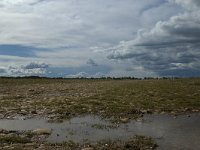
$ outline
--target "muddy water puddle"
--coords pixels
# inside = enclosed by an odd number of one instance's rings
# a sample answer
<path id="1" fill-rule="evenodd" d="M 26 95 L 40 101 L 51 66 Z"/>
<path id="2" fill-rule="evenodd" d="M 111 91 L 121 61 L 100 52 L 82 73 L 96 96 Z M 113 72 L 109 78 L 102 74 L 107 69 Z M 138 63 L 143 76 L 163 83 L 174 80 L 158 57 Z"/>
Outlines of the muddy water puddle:
<path id="1" fill-rule="evenodd" d="M 200 150 L 200 114 L 191 114 L 188 118 L 188 115 L 182 115 L 175 118 L 169 115 L 154 115 L 146 115 L 142 120 L 138 121 L 132 121 L 128 123 L 119 125 L 119 127 L 113 126 L 108 120 L 104 120 L 96 116 L 89 116 L 72 118 L 71 120 L 60 123 L 49 123 L 44 119 L 13 120 L 0 120 L 0 128 L 8 130 L 33 130 L 39 128 L 51 129 L 52 133 L 47 140 L 50 142 L 62 142 L 71 140 L 75 142 L 81 143 L 88 142 L 94 143 L 98 141 L 105 140 L 121 140 L 121 141 L 129 139 L 135 135 L 141 135 L 153 137 L 159 146 L 158 150 L 159 149 L 166 150 L 170 149 L 181 150 Z"/>

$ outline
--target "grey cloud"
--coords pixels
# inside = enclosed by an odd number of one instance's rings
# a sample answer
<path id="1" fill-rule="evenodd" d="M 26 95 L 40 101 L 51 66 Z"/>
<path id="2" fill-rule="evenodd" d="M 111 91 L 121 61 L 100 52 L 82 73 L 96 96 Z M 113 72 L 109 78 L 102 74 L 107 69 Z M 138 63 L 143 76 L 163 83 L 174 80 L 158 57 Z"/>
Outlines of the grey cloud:
<path id="1" fill-rule="evenodd" d="M 6 73 L 7 72 L 5 68 L 0 68 L 0 74 Z"/>
<path id="2" fill-rule="evenodd" d="M 170 74 L 174 74 L 180 70 L 184 71 L 199 70 L 195 72 L 199 72 L 200 68 L 200 15 L 200 11 L 197 9 L 190 11 L 185 10 L 185 12 L 176 16 L 171 17 L 168 21 L 161 21 L 156 24 L 150 31 L 146 31 L 138 32 L 138 36 L 134 40 L 130 41 L 122 42 L 118 45 L 114 47 L 107 49 L 111 52 L 108 56 L 109 59 L 121 59 L 119 60 L 128 59 L 132 59 L 133 64 L 142 65 L 145 69 L 153 71 L 160 75 L 167 75 L 167 71 Z M 199 4 L 199 1 L 191 0 L 189 2 L 185 0 L 186 1 L 175 0 L 179 4 L 186 5 L 186 3 L 192 7 L 197 4 Z M 200 5 L 194 6 L 196 7 Z"/>
<path id="3" fill-rule="evenodd" d="M 86 64 L 94 67 L 98 66 L 98 64 L 92 59 L 88 59 L 88 62 L 87 60 Z"/>
<path id="4" fill-rule="evenodd" d="M 169 49 L 164 52 L 168 44 L 174 45 L 178 49 L 178 43 L 197 43 L 199 32 L 187 33 L 188 29 L 183 29 L 182 24 L 179 23 L 180 29 L 174 31 L 169 23 L 164 21 L 157 24 L 154 31 L 140 30 L 137 35 L 138 28 L 152 28 L 158 20 L 167 20 L 171 16 L 180 12 L 183 8 L 163 0 L 108 0 L 48 0 L 2 0 L 0 3 L 0 23 L 1 29 L 0 44 L 11 44 L 27 46 L 39 48 L 45 48 L 50 49 L 45 51 L 35 51 L 35 58 L 32 59 L 19 57 L 16 64 L 24 64 L 31 61 L 38 61 L 50 63 L 55 67 L 79 67 L 85 65 L 84 69 L 77 71 L 72 71 L 71 74 L 78 72 L 84 71 L 90 74 L 94 74 L 94 72 L 104 72 L 103 70 L 113 70 L 113 76 L 115 72 L 125 74 L 124 69 L 119 69 L 118 64 L 112 61 L 106 59 L 107 53 L 92 53 L 90 47 L 113 47 L 108 50 L 110 51 L 109 59 L 119 59 L 125 62 L 125 59 L 132 59 L 133 66 L 144 66 L 149 69 L 153 69 L 153 66 L 158 66 L 163 68 L 166 62 L 173 60 L 171 67 L 175 67 L 173 63 L 177 62 L 176 67 L 183 60 L 191 61 L 194 57 L 183 55 L 180 50 L 179 60 L 176 60 L 173 51 L 168 60 L 164 55 L 172 52 Z M 42 68 L 36 64 L 30 64 L 19 67 L 10 67 L 10 74 L 28 74 L 40 72 L 41 74 L 48 70 L 45 65 Z M 16 61 L 8 56 L 5 62 L 6 66 Z M 117 47 L 112 46 L 123 40 L 128 42 L 121 42 Z M 177 22 L 180 16 L 186 17 L 183 13 L 173 22 Z M 198 30 L 198 26 L 186 27 Z M 129 64 L 124 63 L 121 68 L 127 67 Z M 192 9 L 188 9 L 188 13 L 190 18 L 190 14 Z M 182 20 L 183 26 L 185 27 L 185 19 Z M 88 56 L 93 59 L 87 62 Z M 190 55 L 194 55 L 195 49 Z M 197 66 L 194 62 L 191 66 Z M 151 68 L 146 64 L 152 64 Z M 180 3 L 181 1 L 176 0 L 176 3 Z M 87 67 L 89 66 L 98 66 L 96 67 Z M 129 41 L 134 38 L 136 40 Z M 190 47 L 194 47 L 192 44 Z M 170 0 L 174 2 L 175 0 Z"/>
<path id="5" fill-rule="evenodd" d="M 13 76 L 21 76 L 36 75 L 45 75 L 47 73 L 48 65 L 44 63 L 30 62 L 32 63 L 27 64 L 27 65 L 11 66 L 8 67 L 7 70 L 8 75 Z"/>
<path id="6" fill-rule="evenodd" d="M 68 78 L 89 78 L 93 77 L 94 78 L 99 78 L 107 76 L 106 75 L 100 72 L 94 73 L 96 74 L 91 74 L 84 72 L 79 72 L 76 74 L 72 74 L 65 76 Z"/>
<path id="7" fill-rule="evenodd" d="M 118 0 L 104 0 L 100 1 L 96 0 L 83 0 L 85 1 L 65 0 L 0 0 L 0 5 L 4 5 L 4 8 L 0 10 L 0 24 L 1 28 L 0 30 L 1 34 L 0 41 L 1 44 L 19 44 L 28 46 L 52 48 L 74 47 L 72 46 L 81 47 L 86 47 L 108 45 L 115 44 L 122 40 L 129 40 L 141 25 L 142 19 L 139 12 L 143 11 L 147 8 L 152 8 L 157 7 L 157 3 L 162 4 L 159 0 L 153 0 L 149 1 L 141 0 L 128 0 L 124 1 Z M 159 18 L 165 18 L 169 14 L 164 12 L 160 15 L 146 16 L 146 18 L 152 18 L 155 16 Z M 172 12 L 176 13 L 174 7 Z M 171 11 L 170 7 L 166 6 Z"/>
<path id="8" fill-rule="evenodd" d="M 47 68 L 50 66 L 48 64 L 42 63 L 31 62 L 31 63 L 24 66 L 25 69 L 34 69 L 43 68 Z"/>
<path id="9" fill-rule="evenodd" d="M 1 0 L 0 3 L 1 6 L 3 7 L 12 6 L 16 6 L 14 5 L 18 6 L 23 4 L 24 5 L 30 5 L 35 4 L 46 0 L 13 0 L 15 1 L 11 0 Z"/>
<path id="10" fill-rule="evenodd" d="M 76 74 L 72 74 L 65 76 L 68 78 L 85 78 L 89 77 L 89 74 L 85 72 L 80 72 Z"/>
<path id="11" fill-rule="evenodd" d="M 170 0 L 168 1 L 174 2 L 186 8 L 187 9 L 193 10 L 194 9 L 198 9 L 199 6 L 200 8 L 200 1 L 198 0 Z"/>
<path id="12" fill-rule="evenodd" d="M 95 73 L 97 74 L 92 75 L 92 77 L 97 78 L 106 77 L 106 75 L 100 72 Z"/>

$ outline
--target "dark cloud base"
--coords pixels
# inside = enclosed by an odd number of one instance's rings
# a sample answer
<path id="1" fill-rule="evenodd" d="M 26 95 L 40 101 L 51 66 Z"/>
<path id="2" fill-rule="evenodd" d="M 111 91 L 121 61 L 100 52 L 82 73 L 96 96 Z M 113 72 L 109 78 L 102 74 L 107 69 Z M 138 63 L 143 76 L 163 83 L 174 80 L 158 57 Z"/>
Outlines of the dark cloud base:
<path id="1" fill-rule="evenodd" d="M 171 0 L 185 8 L 185 12 L 172 17 L 166 21 L 159 21 L 150 31 L 139 32 L 137 36 L 134 40 L 130 41 L 122 42 L 118 45 L 114 47 L 107 49 L 111 51 L 107 58 L 109 59 L 125 60 L 128 59 L 132 61 L 134 67 L 143 66 L 144 70 L 151 71 L 160 76 L 200 76 L 200 70 L 199 72 L 200 64 L 200 8 L 199 1 L 195 0 Z"/>

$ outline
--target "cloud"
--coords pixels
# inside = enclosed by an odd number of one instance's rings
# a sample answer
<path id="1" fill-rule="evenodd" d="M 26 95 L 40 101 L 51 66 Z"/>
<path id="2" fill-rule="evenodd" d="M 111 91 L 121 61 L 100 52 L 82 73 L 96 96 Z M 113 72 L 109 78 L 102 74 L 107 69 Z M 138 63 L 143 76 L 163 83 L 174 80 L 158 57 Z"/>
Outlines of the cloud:
<path id="1" fill-rule="evenodd" d="M 91 74 L 84 72 L 77 72 L 79 73 L 67 75 L 66 78 L 99 78 L 107 76 L 106 75 L 100 72 L 94 73 L 96 74 Z"/>
<path id="2" fill-rule="evenodd" d="M 199 0 L 153 0 L 149 1 L 145 0 L 85 0 L 25 0 L 1 0 L 0 3 L 0 59 L 0 63 L 2 67 L 17 66 L 10 74 L 13 72 L 21 74 L 26 70 L 28 74 L 40 72 L 43 73 L 47 70 L 52 72 L 51 76 L 57 76 L 69 74 L 75 74 L 78 72 L 85 72 L 93 76 L 97 72 L 101 72 L 106 74 L 110 72 L 114 76 L 127 75 L 129 76 L 155 74 L 161 75 L 176 71 L 174 70 L 198 70 L 199 50 Z M 50 68 L 44 65 L 42 69 L 35 64 L 24 65 L 30 62 L 45 62 L 45 64 L 51 64 Z"/>
<path id="3" fill-rule="evenodd" d="M 0 68 L 0 74 L 3 74 L 7 72 L 5 68 Z"/>
<path id="4" fill-rule="evenodd" d="M 87 65 L 95 67 L 99 65 L 92 59 L 88 59 L 88 61 L 86 63 Z"/>
<path id="5" fill-rule="evenodd" d="M 193 74 L 191 70 L 197 70 L 198 73 L 200 66 L 200 13 L 200 9 L 192 9 L 188 10 L 186 8 L 185 12 L 172 17 L 166 21 L 161 21 L 157 22 L 155 26 L 150 30 L 139 30 L 136 38 L 132 40 L 128 41 L 122 41 L 116 46 L 105 49 L 111 53 L 108 56 L 109 59 L 115 59 L 120 60 L 131 59 L 132 63 L 135 65 L 143 66 L 145 69 L 156 72 L 159 75 L 168 75 L 168 71 L 170 76 L 172 73 L 176 76 L 176 72 L 183 71 L 189 71 Z M 193 0 L 186 1 L 175 0 L 176 3 L 183 6 L 187 6 L 193 8 L 199 7 L 200 8 L 199 1 Z"/>
<path id="6" fill-rule="evenodd" d="M 174 2 L 180 5 L 186 9 L 191 9 L 189 10 L 198 9 L 200 6 L 200 1 L 198 0 L 171 0 L 169 1 Z"/>
<path id="7" fill-rule="evenodd" d="M 2 71 L 4 72 L 1 72 L 0 70 L 0 73 L 5 73 L 10 76 L 24 76 L 37 75 L 41 76 L 39 75 L 45 75 L 47 72 L 47 70 L 49 66 L 48 64 L 36 62 L 31 62 L 31 63 L 24 65 L 13 65 L 3 69 Z"/>
<path id="8" fill-rule="evenodd" d="M 163 1 L 157 0 L 146 1 L 144 0 L 128 0 L 124 1 L 118 0 L 102 0 L 101 2 L 97 0 L 86 0 L 82 1 L 70 0 L 55 0 L 57 1 L 49 0 L 1 0 L 0 3 L 1 7 L 0 12 L 0 25 L 1 27 L 0 31 L 1 35 L 0 40 L 0 44 L 12 44 L 37 47 L 42 47 L 55 49 L 59 48 L 78 47 L 83 47 L 87 48 L 91 46 L 110 45 L 124 39 L 127 40 L 133 36 L 133 33 L 136 33 L 138 28 L 143 25 L 141 15 L 141 13 L 147 10 L 153 9 L 163 4 Z M 174 6 L 167 6 L 162 8 L 168 10 L 166 14 L 164 10 L 162 14 L 157 13 L 151 17 L 145 16 L 145 18 L 158 18 L 165 18 L 169 16 L 168 12 L 175 13 L 176 11 Z"/>
<path id="9" fill-rule="evenodd" d="M 45 69 L 49 67 L 49 65 L 44 63 L 40 63 L 32 62 L 28 64 L 24 66 L 23 65 L 24 69 L 30 69 L 28 70 L 33 69 Z"/>
<path id="10" fill-rule="evenodd" d="M 92 77 L 96 78 L 100 78 L 108 76 L 109 75 L 104 74 L 100 72 L 97 72 L 97 73 L 91 76 Z"/>
<path id="11" fill-rule="evenodd" d="M 65 76 L 68 78 L 85 78 L 89 77 L 89 74 L 85 72 L 80 72 L 76 74 L 72 74 Z"/>

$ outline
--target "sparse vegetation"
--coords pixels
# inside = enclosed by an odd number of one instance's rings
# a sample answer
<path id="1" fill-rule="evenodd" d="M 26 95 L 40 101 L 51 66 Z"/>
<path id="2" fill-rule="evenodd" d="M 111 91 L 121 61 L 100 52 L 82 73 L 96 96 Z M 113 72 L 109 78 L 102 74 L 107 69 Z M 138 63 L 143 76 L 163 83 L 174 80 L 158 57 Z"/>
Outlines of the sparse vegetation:
<path id="1" fill-rule="evenodd" d="M 40 143 L 33 141 L 28 140 L 27 138 L 14 135 L 15 136 L 1 136 L 0 139 L 0 148 L 4 150 L 14 149 L 19 150 L 33 150 L 39 148 L 37 149 L 48 150 L 89 150 L 90 147 L 90 150 L 130 150 L 128 149 L 135 150 L 152 150 L 157 148 L 157 145 L 151 138 L 142 136 L 136 136 L 133 138 L 132 138 L 126 142 L 118 141 L 101 141 L 96 144 L 91 144 L 87 143 L 83 144 L 79 144 L 72 141 L 56 144 L 47 143 L 47 142 Z"/>
<path id="2" fill-rule="evenodd" d="M 13 117 L 17 115 L 27 116 L 25 115 L 40 116 L 44 116 L 49 118 L 49 120 L 61 121 L 78 115 L 95 114 L 120 122 L 124 118 L 133 119 L 141 116 L 145 113 L 164 112 L 175 114 L 189 112 L 195 112 L 200 110 L 200 85 L 199 87 L 200 80 L 199 78 L 189 79 L 176 79 L 154 80 L 149 79 L 147 80 L 130 80 L 94 79 L 93 80 L 87 79 L 48 79 L 44 78 L 40 79 L 4 79 L 0 79 L 0 118 Z"/>
<path id="3" fill-rule="evenodd" d="M 5 143 L 9 144 L 18 143 L 22 143 L 23 144 L 28 143 L 31 141 L 27 138 L 18 136 L 0 136 L 0 143 Z"/>
<path id="4" fill-rule="evenodd" d="M 118 141 L 119 142 L 105 141 L 97 143 L 98 144 L 94 146 L 94 149 L 97 150 L 153 150 L 157 148 L 157 145 L 151 138 L 142 136 L 135 136 L 135 137 L 126 142 L 122 142 Z"/>
<path id="5" fill-rule="evenodd" d="M 76 116 L 92 114 L 107 118 L 114 122 L 115 124 L 108 125 L 100 124 L 93 124 L 92 127 L 99 129 L 107 129 L 115 127 L 116 123 L 125 123 L 132 119 L 144 116 L 142 114 L 161 113 L 170 113 L 174 115 L 181 113 L 200 112 L 200 78 L 176 79 L 148 79 L 144 80 L 122 79 L 66 79 L 28 78 L 0 78 L 0 118 L 13 118 L 17 116 L 30 117 L 45 117 L 49 118 L 49 121 L 62 121 Z M 19 149 L 33 149 L 37 148 L 48 149 L 73 149 L 78 150 L 88 146 L 95 150 L 126 149 L 144 150 L 149 149 L 155 149 L 157 146 L 151 138 L 137 136 L 126 142 L 106 141 L 102 141 L 94 145 L 80 145 L 73 142 L 66 142 L 61 144 L 39 143 L 37 141 L 37 135 L 30 131 L 14 134 L 1 133 L 0 138 L 0 145 L 2 149 L 12 148 Z"/>

